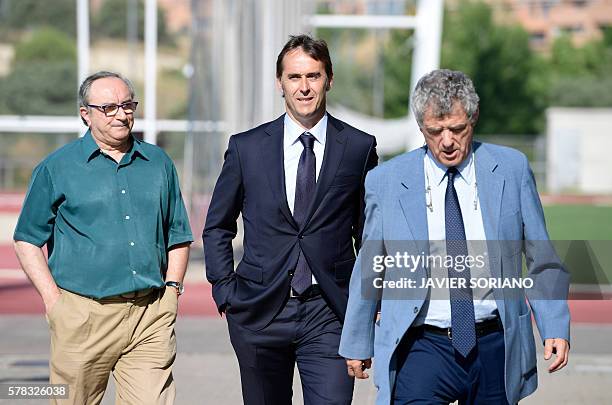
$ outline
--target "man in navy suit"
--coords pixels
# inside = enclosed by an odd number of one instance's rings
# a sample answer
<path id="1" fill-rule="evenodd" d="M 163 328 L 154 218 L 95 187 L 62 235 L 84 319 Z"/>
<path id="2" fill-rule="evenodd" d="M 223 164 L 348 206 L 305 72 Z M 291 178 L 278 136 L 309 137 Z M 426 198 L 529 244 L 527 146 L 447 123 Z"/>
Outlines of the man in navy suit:
<path id="1" fill-rule="evenodd" d="M 362 246 L 351 280 L 349 302 L 339 352 L 346 357 L 350 375 L 367 378 L 365 371 L 374 355 L 374 377 L 378 391 L 377 404 L 446 404 L 458 400 L 460 404 L 515 404 L 537 388 L 536 355 L 531 318 L 533 314 L 544 345 L 544 357 L 547 361 L 556 353 L 548 372 L 560 370 L 567 364 L 569 348 L 569 313 L 566 299 L 570 280 L 549 241 L 542 208 L 527 157 L 514 149 L 472 141 L 479 110 L 479 98 L 470 79 L 463 72 L 436 70 L 421 78 L 411 96 L 411 105 L 427 145 L 388 161 L 369 173 L 366 180 L 366 217 Z M 528 278 L 522 279 L 522 252 L 527 262 Z M 449 280 L 449 285 L 422 284 L 432 280 Z M 406 252 L 414 261 L 402 260 Z"/>
<path id="2" fill-rule="evenodd" d="M 220 312 L 226 313 L 231 341 L 239 362 L 244 403 L 250 405 L 291 404 L 293 373 L 296 362 L 302 383 L 305 405 L 351 404 L 354 380 L 347 375 L 344 359 L 337 354 L 348 297 L 348 286 L 361 236 L 364 218 L 363 186 L 366 173 L 377 164 L 375 138 L 344 123 L 326 113 L 326 95 L 333 83 L 332 63 L 325 42 L 305 35 L 291 37 L 278 56 L 276 69 L 277 85 L 285 100 L 286 113 L 275 120 L 230 138 L 223 167 L 214 190 L 203 234 L 207 278 L 213 284 L 213 297 Z M 232 241 L 236 234 L 239 213 L 244 223 L 244 255 L 234 272 Z"/>

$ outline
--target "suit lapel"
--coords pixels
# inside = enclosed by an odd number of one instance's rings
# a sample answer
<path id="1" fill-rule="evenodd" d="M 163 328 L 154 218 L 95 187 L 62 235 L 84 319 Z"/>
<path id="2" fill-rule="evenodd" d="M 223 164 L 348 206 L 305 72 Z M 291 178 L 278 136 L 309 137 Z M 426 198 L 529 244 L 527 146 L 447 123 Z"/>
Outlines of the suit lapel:
<path id="1" fill-rule="evenodd" d="M 320 171 L 315 190 L 315 194 L 308 211 L 308 215 L 304 223 L 305 229 L 329 188 L 341 163 L 346 145 L 346 133 L 343 131 L 344 127 L 340 121 L 328 114 L 328 118 L 325 148 L 322 165 Z"/>
<path id="2" fill-rule="evenodd" d="M 486 146 L 478 142 L 474 142 L 473 146 L 475 159 L 475 166 L 478 196 L 480 202 L 484 228 L 487 240 L 498 240 L 501 211 L 501 206 L 505 181 L 502 175 L 495 172 L 498 164 L 491 154 L 487 151 Z"/>
<path id="3" fill-rule="evenodd" d="M 404 189 L 399 194 L 401 208 L 408 226 L 412 235 L 412 239 L 416 241 L 425 241 L 429 240 L 425 196 L 425 180 L 423 158 L 424 160 L 425 149 L 421 148 L 418 153 L 414 153 L 410 155 L 410 159 L 405 167 L 404 171 L 400 173 L 401 183 Z"/>
<path id="4" fill-rule="evenodd" d="M 274 199 L 279 202 L 280 210 L 287 220 L 294 228 L 299 229 L 292 215 L 287 202 L 285 182 L 283 142 L 284 130 L 284 115 L 269 124 L 265 129 L 267 135 L 262 142 L 260 148 L 260 160 L 262 164 L 272 191 Z"/>

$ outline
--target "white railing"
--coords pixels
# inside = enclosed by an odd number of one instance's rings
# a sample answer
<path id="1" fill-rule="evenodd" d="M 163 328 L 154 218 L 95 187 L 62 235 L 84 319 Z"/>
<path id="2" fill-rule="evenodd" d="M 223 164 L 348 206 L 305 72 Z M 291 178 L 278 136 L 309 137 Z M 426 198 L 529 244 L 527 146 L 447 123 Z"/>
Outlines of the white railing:
<path id="1" fill-rule="evenodd" d="M 69 133 L 84 133 L 86 129 L 80 118 L 71 116 L 32 116 L 0 115 L 0 133 Z M 225 123 L 220 121 L 204 121 L 200 120 L 196 121 L 182 120 L 155 120 L 155 127 L 158 132 L 221 132 L 225 131 L 226 127 Z M 133 131 L 138 132 L 144 132 L 147 127 L 147 121 L 145 120 L 136 118 Z"/>

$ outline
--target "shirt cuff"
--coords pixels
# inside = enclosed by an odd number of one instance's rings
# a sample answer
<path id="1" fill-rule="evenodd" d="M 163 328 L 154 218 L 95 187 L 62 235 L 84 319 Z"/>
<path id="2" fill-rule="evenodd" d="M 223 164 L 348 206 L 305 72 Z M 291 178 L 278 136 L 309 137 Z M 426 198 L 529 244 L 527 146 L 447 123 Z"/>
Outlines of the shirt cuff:
<path id="1" fill-rule="evenodd" d="M 170 235 L 169 237 L 168 246 L 167 248 L 169 249 L 174 246 L 185 243 L 191 243 L 194 241 L 192 235 L 190 234 L 183 234 L 179 235 Z"/>
<path id="2" fill-rule="evenodd" d="M 20 232 L 15 232 L 13 236 L 13 240 L 26 242 L 36 246 L 40 248 L 41 248 L 48 242 L 45 240 L 43 241 L 32 236 L 31 235 Z"/>

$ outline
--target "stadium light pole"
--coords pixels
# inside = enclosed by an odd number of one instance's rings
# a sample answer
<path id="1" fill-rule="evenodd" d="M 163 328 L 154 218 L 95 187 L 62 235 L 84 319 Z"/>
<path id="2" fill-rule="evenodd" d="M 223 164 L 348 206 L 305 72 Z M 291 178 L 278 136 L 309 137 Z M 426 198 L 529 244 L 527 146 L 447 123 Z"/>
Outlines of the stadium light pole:
<path id="1" fill-rule="evenodd" d="M 89 7 L 89 0 L 76 0 L 77 12 L 77 81 L 77 90 L 89 73 L 90 48 Z M 84 134 L 79 131 L 77 135 L 81 136 Z"/>
<path id="2" fill-rule="evenodd" d="M 149 143 L 156 144 L 157 138 L 156 94 L 157 74 L 157 0 L 146 0 L 145 13 L 145 80 L 144 87 L 145 101 L 144 110 L 145 123 L 144 140 Z"/>

